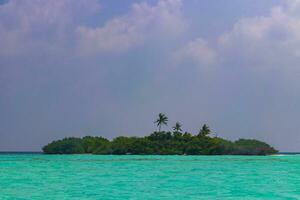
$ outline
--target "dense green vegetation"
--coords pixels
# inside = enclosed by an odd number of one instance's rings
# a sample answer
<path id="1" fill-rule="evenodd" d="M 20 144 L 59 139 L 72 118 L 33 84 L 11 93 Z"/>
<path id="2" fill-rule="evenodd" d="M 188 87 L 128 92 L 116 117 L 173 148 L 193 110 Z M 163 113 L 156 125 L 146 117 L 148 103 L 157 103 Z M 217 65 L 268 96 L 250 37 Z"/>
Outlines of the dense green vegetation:
<path id="1" fill-rule="evenodd" d="M 193 135 L 187 132 L 182 133 L 181 123 L 177 122 L 173 128 L 173 132 L 169 132 L 161 131 L 161 125 L 167 125 L 168 119 L 165 115 L 160 113 L 158 118 L 155 122 L 159 130 L 145 137 L 127 137 L 121 136 L 115 138 L 111 141 L 102 137 L 94 137 L 88 136 L 81 138 L 67 138 L 52 142 L 44 147 L 43 148 L 44 153 L 51 154 L 82 154 L 86 153 L 99 154 L 111 154 L 122 155 L 126 154 L 145 155 L 268 155 L 277 153 L 277 150 L 265 143 L 257 140 L 241 139 L 233 142 L 217 137 L 211 137 L 211 129 L 206 124 L 202 127 L 197 135 Z"/>

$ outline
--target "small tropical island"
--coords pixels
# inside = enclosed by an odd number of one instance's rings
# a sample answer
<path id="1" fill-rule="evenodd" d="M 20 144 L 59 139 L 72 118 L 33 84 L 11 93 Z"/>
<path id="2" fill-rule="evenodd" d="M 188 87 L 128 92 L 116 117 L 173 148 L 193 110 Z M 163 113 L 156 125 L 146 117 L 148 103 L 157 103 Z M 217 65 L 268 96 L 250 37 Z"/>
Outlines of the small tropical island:
<path id="1" fill-rule="evenodd" d="M 41 148 L 45 154 L 91 154 L 114 155 L 270 155 L 278 153 L 278 151 L 267 143 L 253 139 L 241 139 L 234 141 L 230 141 L 216 136 L 212 136 L 210 128 L 205 124 L 203 125 L 198 134 L 194 135 L 188 132 L 182 132 L 182 125 L 178 122 L 172 127 L 173 131 L 161 131 L 162 126 L 168 124 L 168 118 L 165 114 L 160 113 L 157 120 L 153 123 L 157 124 L 158 130 L 147 136 L 141 137 L 130 137 L 120 136 L 115 138 L 111 141 L 103 137 L 98 137 L 88 136 L 81 138 L 70 137 L 60 140 L 54 141 Z"/>

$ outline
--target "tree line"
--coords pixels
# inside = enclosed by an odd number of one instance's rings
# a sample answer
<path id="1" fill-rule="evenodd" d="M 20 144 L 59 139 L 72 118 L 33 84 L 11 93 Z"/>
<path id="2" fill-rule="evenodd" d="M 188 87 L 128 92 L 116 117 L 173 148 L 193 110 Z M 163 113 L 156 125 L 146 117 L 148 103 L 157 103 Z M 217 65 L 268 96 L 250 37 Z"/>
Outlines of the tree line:
<path id="1" fill-rule="evenodd" d="M 240 139 L 234 142 L 217 137 L 211 137 L 211 129 L 205 124 L 203 125 L 198 134 L 194 135 L 188 132 L 183 132 L 181 123 L 177 122 L 172 128 L 173 131 L 162 131 L 161 127 L 168 124 L 168 117 L 161 112 L 154 123 L 158 126 L 158 131 L 156 131 L 147 136 L 141 137 L 130 137 L 120 136 L 115 138 L 111 141 L 103 137 L 96 137 L 88 136 L 81 138 L 70 137 L 55 141 L 52 142 L 43 147 L 43 152 L 47 154 L 102 154 L 106 155 L 108 154 L 123 155 L 127 154 L 138 155 L 268 155 L 277 153 L 277 150 L 272 147 L 268 144 L 264 142 L 252 139 Z"/>

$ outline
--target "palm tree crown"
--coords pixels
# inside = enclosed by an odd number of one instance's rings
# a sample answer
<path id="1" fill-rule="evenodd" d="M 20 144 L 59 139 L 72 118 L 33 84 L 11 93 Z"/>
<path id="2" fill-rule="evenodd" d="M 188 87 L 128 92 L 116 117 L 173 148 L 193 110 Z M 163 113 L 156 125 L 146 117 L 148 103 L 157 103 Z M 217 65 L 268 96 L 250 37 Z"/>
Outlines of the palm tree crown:
<path id="1" fill-rule="evenodd" d="M 205 124 L 204 124 L 200 130 L 198 135 L 201 136 L 206 136 L 210 134 L 211 132 L 210 128 Z"/>
<path id="2" fill-rule="evenodd" d="M 163 125 L 167 125 L 168 119 L 168 118 L 165 114 L 161 113 L 159 113 L 158 118 L 154 123 L 156 123 L 159 128 L 159 133 L 161 130 L 161 126 Z"/>
<path id="3" fill-rule="evenodd" d="M 175 126 L 173 128 L 174 131 L 177 132 L 182 131 L 181 127 L 183 126 L 178 122 L 176 122 Z"/>

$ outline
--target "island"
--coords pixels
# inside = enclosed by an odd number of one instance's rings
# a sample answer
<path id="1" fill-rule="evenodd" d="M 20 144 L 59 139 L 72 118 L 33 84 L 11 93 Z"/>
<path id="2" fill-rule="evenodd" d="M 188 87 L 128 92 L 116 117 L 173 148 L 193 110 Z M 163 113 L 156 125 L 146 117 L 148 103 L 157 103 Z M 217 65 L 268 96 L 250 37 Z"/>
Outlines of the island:
<path id="1" fill-rule="evenodd" d="M 54 141 L 41 148 L 45 154 L 79 154 L 128 155 L 269 155 L 278 153 L 278 151 L 267 143 L 253 139 L 239 139 L 235 141 L 226 140 L 221 138 L 216 135 L 212 136 L 210 128 L 205 124 L 203 125 L 198 134 L 194 135 L 188 132 L 182 132 L 182 125 L 178 122 L 172 127 L 173 131 L 161 131 L 162 125 L 167 125 L 168 119 L 165 114 L 160 113 L 157 120 L 153 123 L 157 124 L 158 130 L 147 136 L 141 137 L 130 137 L 120 136 L 115 138 L 111 141 L 103 137 L 98 137 L 88 136 L 81 138 L 70 137 L 60 140 Z"/>

